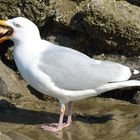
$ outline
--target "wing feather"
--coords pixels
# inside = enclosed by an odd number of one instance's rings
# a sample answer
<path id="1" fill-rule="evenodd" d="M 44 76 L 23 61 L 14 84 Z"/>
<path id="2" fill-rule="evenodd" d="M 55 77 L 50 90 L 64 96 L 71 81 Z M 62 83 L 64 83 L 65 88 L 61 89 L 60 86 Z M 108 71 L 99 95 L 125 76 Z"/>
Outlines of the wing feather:
<path id="1" fill-rule="evenodd" d="M 120 64 L 112 62 L 95 60 L 90 58 L 82 53 L 79 52 L 72 49 L 63 47 L 58 47 L 60 46 L 54 47 L 52 46 L 44 52 L 43 52 L 42 56 L 40 60 L 39 68 L 44 72 L 50 77 L 57 87 L 69 90 L 76 90 L 93 89 L 97 87 L 99 87 L 110 82 L 124 81 L 129 79 L 131 73 L 129 68 Z"/>

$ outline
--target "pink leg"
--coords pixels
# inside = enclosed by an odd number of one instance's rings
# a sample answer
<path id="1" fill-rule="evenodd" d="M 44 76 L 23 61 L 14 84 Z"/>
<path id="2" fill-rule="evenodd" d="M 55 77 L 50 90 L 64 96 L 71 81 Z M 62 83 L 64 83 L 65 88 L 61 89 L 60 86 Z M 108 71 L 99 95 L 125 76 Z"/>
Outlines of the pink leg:
<path id="1" fill-rule="evenodd" d="M 68 115 L 67 124 L 69 125 L 72 121 L 72 102 L 69 102 L 68 105 Z"/>
<path id="2" fill-rule="evenodd" d="M 68 116 L 67 123 L 63 123 L 63 121 L 65 110 L 65 105 L 63 104 L 61 104 L 60 112 L 59 123 L 57 124 L 58 123 L 53 123 L 48 125 L 44 125 L 40 127 L 46 131 L 51 131 L 56 132 L 63 129 L 63 128 L 68 126 L 72 121 L 72 102 L 69 102 L 68 105 Z"/>
<path id="3" fill-rule="evenodd" d="M 63 121 L 65 110 L 65 105 L 63 104 L 61 104 L 60 113 L 59 123 L 54 123 L 46 125 L 43 125 L 40 127 L 46 131 L 51 131 L 55 132 L 60 130 L 64 127 L 65 127 L 66 124 L 63 123 Z"/>
<path id="4" fill-rule="evenodd" d="M 63 121 L 65 110 L 65 106 L 66 105 L 62 104 L 60 110 L 60 116 L 59 120 L 58 129 L 62 130 L 60 129 L 62 129 L 64 124 L 63 125 Z"/>

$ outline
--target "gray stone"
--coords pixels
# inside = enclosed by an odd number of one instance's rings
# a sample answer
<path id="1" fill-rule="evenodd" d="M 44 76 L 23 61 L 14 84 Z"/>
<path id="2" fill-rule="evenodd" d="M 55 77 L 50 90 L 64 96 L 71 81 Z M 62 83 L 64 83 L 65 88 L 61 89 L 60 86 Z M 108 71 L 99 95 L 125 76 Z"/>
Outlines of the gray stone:
<path id="1" fill-rule="evenodd" d="M 0 112 L 4 112 L 17 111 L 17 109 L 15 105 L 3 99 L 0 99 Z"/>
<path id="2" fill-rule="evenodd" d="M 45 22 L 52 20 L 52 23 L 55 22 L 63 26 L 63 28 L 67 28 L 70 30 L 75 30 L 79 34 L 87 35 L 86 38 L 81 38 L 89 43 L 83 44 L 87 47 L 96 48 L 100 51 L 109 52 L 118 52 L 126 54 L 140 54 L 140 44 L 140 18 L 139 20 L 140 13 L 140 9 L 138 6 L 134 6 L 133 3 L 139 3 L 138 1 L 124 0 L 95 0 L 84 0 L 86 1 L 80 0 L 76 1 L 72 0 L 60 0 L 56 1 L 56 0 L 51 1 L 41 0 L 30 0 L 26 1 L 20 0 L 1 0 L 0 11 L 0 17 L 4 19 L 19 16 L 24 16 L 35 22 L 39 26 L 45 25 Z M 78 45 L 82 45 L 83 41 Z"/>
<path id="3" fill-rule="evenodd" d="M 138 104 L 140 104 L 140 91 L 137 91 L 133 98 L 134 102 Z"/>
<path id="4" fill-rule="evenodd" d="M 14 131 L 15 132 L 8 133 L 8 137 L 9 136 L 14 140 L 33 140 L 33 139 L 21 133 Z"/>
<path id="5" fill-rule="evenodd" d="M 15 72 L 5 65 L 0 61 L 0 96 L 7 97 L 11 99 L 14 99 L 19 98 L 28 94 L 29 92 L 27 88 L 27 87 L 26 83 L 22 80 L 20 80 L 18 75 Z"/>
<path id="6" fill-rule="evenodd" d="M 0 140 L 12 140 L 10 137 L 4 134 L 0 133 Z"/>
<path id="7" fill-rule="evenodd" d="M 0 17 L 4 19 L 11 18 L 18 16 L 24 16 L 35 22 L 38 26 L 40 28 L 42 37 L 60 45 L 62 45 L 74 48 L 91 56 L 95 53 L 99 54 L 103 53 L 116 54 L 117 57 L 120 57 L 121 53 L 124 56 L 130 56 L 135 54 L 136 56 L 133 61 L 128 61 L 127 57 L 123 57 L 120 59 L 113 60 L 125 64 L 133 68 L 139 68 L 139 60 L 137 56 L 139 56 L 140 50 L 140 13 L 140 9 L 138 6 L 138 1 L 136 0 L 132 2 L 131 0 L 77 0 L 50 0 L 26 0 L 28 1 L 20 0 L 1 0 L 0 9 Z M 17 76 L 16 73 L 4 65 L 0 61 L 0 95 L 13 99 L 19 98 L 28 94 L 28 90 L 26 87 L 26 83 Z M 109 60 L 112 61 L 112 57 L 108 57 Z M 7 58 L 8 59 L 10 58 L 8 53 Z M 136 95 L 135 98 L 139 99 Z M 136 6 L 134 6 L 134 2 Z"/>

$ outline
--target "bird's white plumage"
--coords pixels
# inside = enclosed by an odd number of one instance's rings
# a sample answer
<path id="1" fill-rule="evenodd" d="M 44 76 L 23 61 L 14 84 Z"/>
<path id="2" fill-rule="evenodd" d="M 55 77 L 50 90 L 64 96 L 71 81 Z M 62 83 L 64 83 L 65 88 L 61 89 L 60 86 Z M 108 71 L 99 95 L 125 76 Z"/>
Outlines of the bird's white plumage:
<path id="1" fill-rule="evenodd" d="M 109 83 L 112 82 L 124 81 L 128 80 L 131 74 L 130 69 L 127 67 L 116 63 L 105 61 L 101 61 L 93 60 L 87 56 L 79 52 L 64 47 L 54 46 L 54 45 L 45 50 L 41 55 L 41 57 L 39 66 L 40 70 L 50 76 L 55 85 L 66 90 L 80 90 L 93 89 Z"/>
<path id="2" fill-rule="evenodd" d="M 13 39 L 15 43 L 14 54 L 14 58 L 18 68 L 24 79 L 28 81 L 30 85 L 39 91 L 45 94 L 58 98 L 60 102 L 65 103 L 70 101 L 77 100 L 88 97 L 97 95 L 103 92 L 118 88 L 130 86 L 140 86 L 140 82 L 135 80 L 131 81 L 126 81 L 131 77 L 131 72 L 129 68 L 120 64 L 112 62 L 95 60 L 90 58 L 83 54 L 74 50 L 68 48 L 57 46 L 47 41 L 41 39 L 38 29 L 32 22 L 24 18 L 17 18 L 8 21 L 7 24 L 14 28 L 15 34 L 12 39 Z M 14 24 L 20 24 L 22 28 L 16 28 Z"/>
<path id="3" fill-rule="evenodd" d="M 117 63 L 105 61 L 101 61 L 89 58 L 89 57 L 75 50 L 55 45 L 47 41 L 41 39 L 39 31 L 36 25 L 29 20 L 25 18 L 20 17 L 5 22 L 14 29 L 14 33 L 11 39 L 13 40 L 15 45 L 14 48 L 14 58 L 19 71 L 25 80 L 33 87 L 40 92 L 54 97 L 58 99 L 61 105 L 60 111 L 59 124 L 45 125 L 41 126 L 44 130 L 51 131 L 57 131 L 67 126 L 71 123 L 72 119 L 72 101 L 77 100 L 83 99 L 88 97 L 95 96 L 107 91 L 115 89 L 120 88 L 131 86 L 140 86 L 139 75 L 138 76 L 139 71 L 131 69 L 127 67 Z M 68 118 L 66 123 L 63 123 L 63 119 L 65 110 L 65 103 L 68 103 Z M 138 80 L 128 80 L 131 79 L 136 79 Z"/>

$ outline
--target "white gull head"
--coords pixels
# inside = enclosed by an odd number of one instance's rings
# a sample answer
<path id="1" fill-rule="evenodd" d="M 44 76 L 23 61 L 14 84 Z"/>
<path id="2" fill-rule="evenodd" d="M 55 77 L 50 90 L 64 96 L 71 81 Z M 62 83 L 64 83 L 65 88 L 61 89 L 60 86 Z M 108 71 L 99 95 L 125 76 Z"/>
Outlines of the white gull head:
<path id="1" fill-rule="evenodd" d="M 11 38 L 13 41 L 18 42 L 25 40 L 27 40 L 31 38 L 31 36 L 35 39 L 40 39 L 40 34 L 38 29 L 36 25 L 31 21 L 26 18 L 22 17 L 16 17 L 18 18 L 11 19 L 7 21 L 6 20 L 6 24 L 12 27 L 14 31 L 14 32 Z"/>

